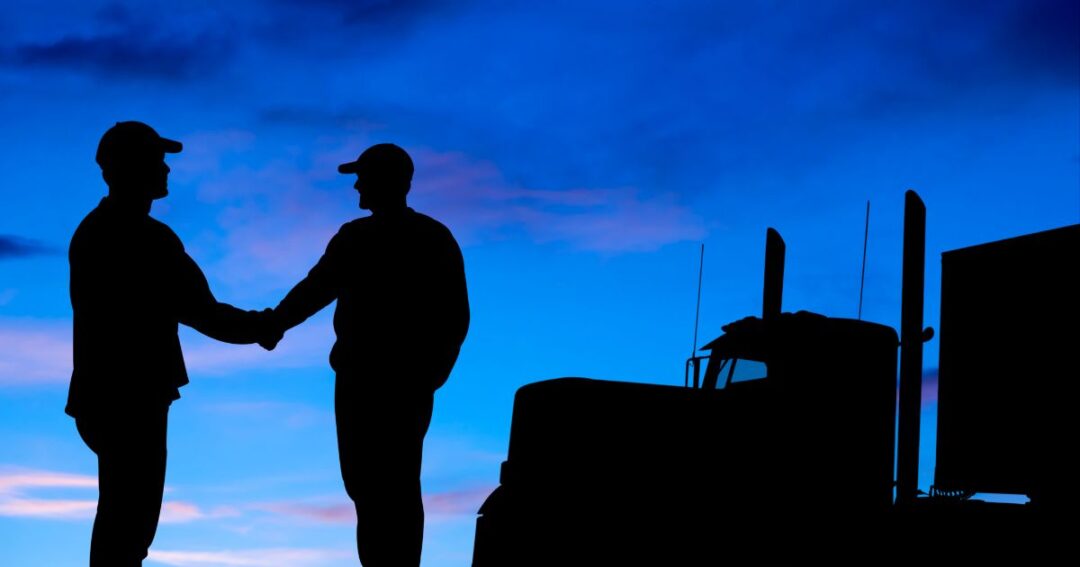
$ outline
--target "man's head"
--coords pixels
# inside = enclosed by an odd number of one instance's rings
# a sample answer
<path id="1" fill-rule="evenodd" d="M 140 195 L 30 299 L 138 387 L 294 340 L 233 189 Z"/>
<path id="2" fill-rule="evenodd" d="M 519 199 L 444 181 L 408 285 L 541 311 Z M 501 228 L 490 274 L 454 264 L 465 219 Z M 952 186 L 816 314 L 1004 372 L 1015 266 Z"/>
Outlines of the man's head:
<path id="1" fill-rule="evenodd" d="M 117 123 L 102 135 L 97 151 L 96 160 L 102 170 L 103 177 L 110 188 L 110 195 L 147 198 L 151 200 L 164 197 L 168 194 L 167 177 L 170 169 L 164 162 L 165 153 L 179 153 L 183 147 L 180 142 L 163 138 L 152 128 L 142 122 L 127 121 Z"/>
<path id="2" fill-rule="evenodd" d="M 406 196 L 410 189 L 414 169 L 412 160 L 405 150 L 394 144 L 384 143 L 369 147 L 355 161 L 339 165 L 338 171 L 344 174 L 355 173 L 357 177 L 354 187 L 360 194 L 360 208 L 375 211 L 405 208 Z"/>

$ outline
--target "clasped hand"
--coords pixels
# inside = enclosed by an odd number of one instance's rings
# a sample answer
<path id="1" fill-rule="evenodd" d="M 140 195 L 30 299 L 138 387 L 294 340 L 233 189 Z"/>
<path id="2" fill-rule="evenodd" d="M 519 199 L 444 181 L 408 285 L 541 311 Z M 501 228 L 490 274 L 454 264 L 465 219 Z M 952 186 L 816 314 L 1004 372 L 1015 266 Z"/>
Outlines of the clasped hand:
<path id="1" fill-rule="evenodd" d="M 273 309 L 268 308 L 259 313 L 261 320 L 261 330 L 257 343 L 262 347 L 268 351 L 273 351 L 284 335 L 284 329 L 276 313 Z"/>

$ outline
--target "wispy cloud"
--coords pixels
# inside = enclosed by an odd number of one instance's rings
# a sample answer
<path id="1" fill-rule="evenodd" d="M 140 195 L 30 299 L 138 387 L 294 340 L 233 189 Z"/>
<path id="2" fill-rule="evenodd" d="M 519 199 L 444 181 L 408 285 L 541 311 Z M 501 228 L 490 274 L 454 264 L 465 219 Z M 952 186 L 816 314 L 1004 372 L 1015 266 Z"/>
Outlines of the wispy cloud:
<path id="1" fill-rule="evenodd" d="M 429 15 L 433 7 L 438 7 L 438 3 L 431 0 L 276 0 L 280 4 L 286 6 L 297 6 L 309 12 L 313 10 L 324 10 L 342 23 L 348 25 L 357 25 L 386 34 L 400 32 L 401 27 L 422 16 Z"/>
<path id="2" fill-rule="evenodd" d="M 57 249 L 38 241 L 17 236 L 0 234 L 0 260 L 45 255 L 53 255 L 58 253 Z"/>
<path id="3" fill-rule="evenodd" d="M 67 383 L 71 375 L 72 365 L 70 322 L 27 319 L 0 319 L 0 386 L 19 385 L 46 384 L 58 385 Z"/>
<path id="4" fill-rule="evenodd" d="M 234 345 L 217 342 L 192 332 L 183 331 L 185 362 L 190 373 L 199 375 L 222 376 L 244 370 L 254 369 L 324 367 L 333 339 L 333 332 L 329 324 L 310 323 L 289 332 L 274 351 L 268 352 L 255 345 Z M 72 356 L 71 321 L 58 320 L 16 319 L 0 319 L 0 386 L 68 385 L 72 370 Z"/>
<path id="5" fill-rule="evenodd" d="M 176 501 L 165 501 L 160 518 L 161 523 L 186 523 L 203 520 L 225 518 L 240 517 L 242 513 L 239 508 L 231 506 L 219 506 L 208 509 L 203 508 L 190 502 Z"/>
<path id="6" fill-rule="evenodd" d="M 85 520 L 93 518 L 97 504 L 96 498 L 51 498 L 35 497 L 32 493 L 38 491 L 74 490 L 79 491 L 96 491 L 98 484 L 96 476 L 10 467 L 0 467 L 0 516 L 63 520 Z M 239 516 L 240 512 L 237 508 L 222 506 L 206 509 L 190 502 L 167 500 L 163 505 L 160 521 L 164 523 L 186 523 L 201 520 Z"/>
<path id="7" fill-rule="evenodd" d="M 442 152 L 421 148 L 415 154 L 418 170 L 414 184 L 417 202 L 427 204 L 435 214 L 445 218 L 451 227 L 462 227 L 467 239 L 483 239 L 507 230 L 522 230 L 537 242 L 561 242 L 582 250 L 610 253 L 648 251 L 676 242 L 699 239 L 705 236 L 704 222 L 690 209 L 679 203 L 677 195 L 670 193 L 647 194 L 634 187 L 598 188 L 562 188 L 540 189 L 525 187 L 509 182 L 494 163 L 475 159 L 458 152 Z"/>
<path id="8" fill-rule="evenodd" d="M 354 505 L 347 501 L 322 501 L 285 501 L 260 503 L 249 505 L 250 509 L 287 517 L 322 523 L 343 524 L 352 524 L 356 522 Z M 429 492 L 422 495 L 426 513 L 433 522 L 448 517 L 474 516 L 486 497 L 494 490 L 493 485 L 436 492 Z"/>
<path id="9" fill-rule="evenodd" d="M 270 502 L 251 505 L 253 509 L 278 515 L 312 521 L 328 523 L 352 524 L 356 522 L 355 510 L 352 504 L 344 502 L 334 503 L 318 503 L 292 501 L 288 502 Z"/>
<path id="10" fill-rule="evenodd" d="M 0 516 L 47 519 L 78 520 L 85 520 L 93 517 L 97 504 L 96 500 L 41 499 L 6 497 L 0 496 Z"/>
<path id="11" fill-rule="evenodd" d="M 185 79 L 216 67 L 218 61 L 208 55 L 217 54 L 226 45 L 216 38 L 200 37 L 187 39 L 165 38 L 148 41 L 138 35 L 127 35 L 86 37 L 70 36 L 46 43 L 21 45 L 15 49 L 16 62 L 29 66 L 48 67 L 77 71 L 91 71 L 108 78 L 117 77 L 154 77 L 166 79 Z M 206 48 L 205 43 L 212 43 L 212 47 Z"/>
<path id="12" fill-rule="evenodd" d="M 31 489 L 52 488 L 75 488 L 79 489 L 92 488 L 97 488 L 97 477 L 86 475 L 37 470 L 6 467 L 0 469 L 0 495 L 8 495 Z"/>
<path id="13" fill-rule="evenodd" d="M 347 550 L 306 548 L 267 548 L 265 549 L 197 551 L 187 550 L 150 550 L 148 561 L 182 567 L 192 566 L 205 567 L 317 567 L 354 556 L 353 552 Z"/>
<path id="14" fill-rule="evenodd" d="M 673 193 L 648 193 L 634 187 L 590 188 L 580 187 L 530 188 L 507 180 L 496 164 L 460 153 L 422 147 L 410 149 L 418 168 L 409 201 L 416 209 L 434 216 L 449 226 L 464 246 L 522 236 L 535 242 L 562 244 L 574 249 L 610 254 L 653 250 L 672 243 L 705 237 L 705 223 Z M 250 293 L 286 288 L 300 279 L 321 255 L 328 241 L 343 223 L 368 213 L 357 208 L 357 196 L 351 189 L 351 180 L 334 172 L 336 164 L 352 158 L 370 144 L 367 138 L 338 139 L 335 150 L 318 151 L 289 160 L 275 159 L 260 166 L 242 165 L 210 175 L 192 174 L 187 181 L 197 185 L 199 198 L 225 210 L 218 221 L 225 234 L 221 258 L 208 266 L 208 273 L 227 284 Z"/>
<path id="15" fill-rule="evenodd" d="M 227 416 L 242 416 L 246 418 L 253 416 L 274 416 L 276 420 L 292 428 L 300 428 L 307 427 L 317 424 L 333 424 L 334 417 L 332 412 L 329 408 L 324 409 L 301 403 L 273 401 L 234 401 L 210 403 L 202 406 L 202 410 L 211 414 Z"/>
<path id="16" fill-rule="evenodd" d="M 934 403 L 938 401 L 938 368 L 933 368 L 924 370 L 922 388 L 922 400 L 923 404 Z"/>
<path id="17" fill-rule="evenodd" d="M 130 78 L 176 81 L 197 76 L 201 78 L 227 64 L 234 50 L 233 35 L 228 30 L 231 26 L 223 20 L 204 17 L 174 9 L 166 19 L 145 10 L 115 7 L 97 11 L 93 29 L 84 25 L 81 30 L 73 26 L 56 32 L 55 26 L 40 30 L 36 36 L 26 37 L 1 52 L 8 63 L 28 68 L 60 70 L 107 79 Z"/>
<path id="18" fill-rule="evenodd" d="M 97 490 L 97 478 L 92 476 L 39 470 L 5 467 L 0 469 L 0 516 L 76 520 L 92 518 L 96 505 L 96 500 L 64 498 L 33 498 L 29 493 L 38 490 L 72 489 L 79 490 Z"/>
<path id="19" fill-rule="evenodd" d="M 484 501 L 496 487 L 490 486 L 472 488 L 426 494 L 424 498 L 425 512 L 432 515 L 453 516 L 471 516 L 475 515 Z"/>
<path id="20" fill-rule="evenodd" d="M 184 350 L 186 364 L 190 373 L 220 376 L 246 370 L 281 368 L 289 369 L 314 367 L 319 368 L 328 367 L 327 358 L 334 341 L 334 332 L 329 322 L 320 321 L 307 323 L 289 331 L 275 349 L 269 352 L 256 345 L 234 345 L 218 342 L 190 331 L 184 333 Z"/>

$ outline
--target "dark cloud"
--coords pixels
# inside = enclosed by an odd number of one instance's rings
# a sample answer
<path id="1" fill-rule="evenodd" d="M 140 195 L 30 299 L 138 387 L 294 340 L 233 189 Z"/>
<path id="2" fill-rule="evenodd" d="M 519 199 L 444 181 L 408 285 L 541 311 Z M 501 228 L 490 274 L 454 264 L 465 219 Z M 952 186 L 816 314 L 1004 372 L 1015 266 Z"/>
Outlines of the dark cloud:
<path id="1" fill-rule="evenodd" d="M 1073 85 L 1080 82 L 1080 2 L 1074 0 L 1017 1 L 1010 17 L 1004 19 L 1002 27 L 997 39 L 997 48 L 1011 59 L 1014 67 L 1027 73 L 1045 73 Z"/>
<path id="2" fill-rule="evenodd" d="M 356 110 L 344 109 L 340 110 L 301 106 L 273 106 L 257 112 L 257 121 L 261 124 L 272 126 L 285 126 L 307 128 L 315 130 L 331 131 L 339 131 L 345 128 L 359 127 L 366 129 L 373 129 L 378 127 L 379 121 L 371 114 Z"/>
<path id="3" fill-rule="evenodd" d="M 101 36 L 69 36 L 49 42 L 23 44 L 15 47 L 10 58 L 15 63 L 23 66 L 89 72 L 108 78 L 153 78 L 174 80 L 191 78 L 220 67 L 231 52 L 231 44 L 226 38 L 209 34 L 192 37 L 149 37 L 140 33 L 128 32 Z"/>
<path id="4" fill-rule="evenodd" d="M 0 49 L 2 62 L 24 69 L 68 71 L 108 79 L 179 80 L 202 78 L 226 65 L 234 55 L 238 28 L 235 16 L 225 13 L 198 14 L 180 9 L 170 9 L 149 3 L 132 7 L 114 3 L 95 8 L 85 19 L 86 23 L 80 27 L 58 25 L 19 35 Z"/>
<path id="5" fill-rule="evenodd" d="M 266 3 L 267 9 L 253 30 L 253 37 L 264 45 L 294 50 L 299 49 L 332 57 L 346 52 L 367 57 L 380 57 L 393 47 L 408 41 L 422 21 L 439 17 L 451 11 L 461 11 L 463 2 L 437 2 L 433 0 L 278 0 Z"/>
<path id="6" fill-rule="evenodd" d="M 433 0 L 278 0 L 280 4 L 299 7 L 308 12 L 316 10 L 334 14 L 340 17 L 340 21 L 347 24 L 372 25 L 399 24 L 406 23 L 421 15 L 432 12 L 439 4 Z"/>
<path id="7" fill-rule="evenodd" d="M 846 146 L 879 140 L 882 132 L 936 123 L 950 116 L 1010 112 L 1018 97 L 1060 85 L 1058 78 L 1075 81 L 1080 58 L 1076 45 L 1075 2 L 1005 0 L 988 4 L 962 0 L 936 4 L 825 2 L 810 7 L 719 3 L 674 3 L 653 9 L 627 2 L 622 10 L 605 10 L 590 2 L 545 4 L 543 9 L 475 0 L 451 18 L 432 19 L 426 2 L 387 3 L 319 0 L 302 8 L 294 1 L 278 0 L 299 13 L 317 13 L 321 19 L 366 13 L 370 25 L 393 20 L 423 22 L 406 41 L 369 41 L 373 34 L 345 26 L 326 36 L 317 53 L 335 60 L 336 72 L 355 79 L 333 78 L 339 95 L 274 100 L 276 104 L 256 114 L 260 124 L 330 133 L 358 129 L 494 160 L 512 181 L 529 187 L 612 186 L 676 187 L 683 193 L 707 192 L 768 170 L 802 171 L 827 162 Z M 341 42 L 343 28 L 356 41 Z"/>
<path id="8" fill-rule="evenodd" d="M 54 248 L 33 240 L 11 235 L 0 235 L 0 260 L 45 255 L 51 255 L 57 253 Z"/>

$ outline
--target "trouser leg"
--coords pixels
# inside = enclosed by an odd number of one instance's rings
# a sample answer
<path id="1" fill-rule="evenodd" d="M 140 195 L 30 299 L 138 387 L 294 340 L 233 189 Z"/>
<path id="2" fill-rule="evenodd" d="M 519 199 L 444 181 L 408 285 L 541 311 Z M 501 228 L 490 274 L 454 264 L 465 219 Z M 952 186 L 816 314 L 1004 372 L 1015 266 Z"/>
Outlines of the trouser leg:
<path id="1" fill-rule="evenodd" d="M 80 433 L 87 444 L 98 456 L 99 499 L 93 530 L 90 558 L 91 567 L 119 567 L 140 566 L 154 538 L 161 509 L 166 465 L 166 437 L 167 409 L 120 420 L 114 416 L 79 419 L 77 423 Z"/>
<path id="2" fill-rule="evenodd" d="M 339 387 L 336 406 L 339 453 L 346 490 L 355 505 L 357 514 L 357 545 L 361 563 L 366 567 L 419 565 L 422 547 L 424 518 L 420 481 L 423 441 L 431 419 L 433 397 L 431 393 L 400 397 L 358 393 L 345 396 Z"/>

